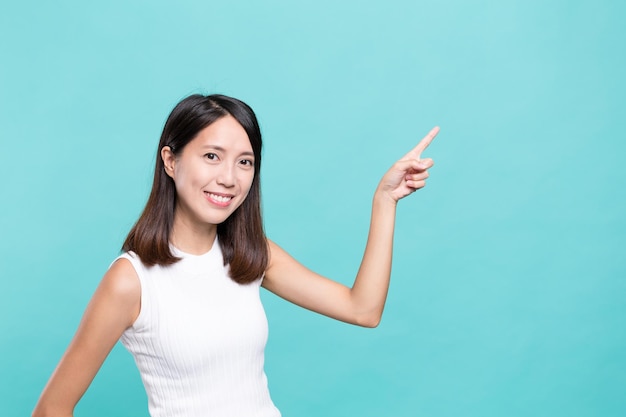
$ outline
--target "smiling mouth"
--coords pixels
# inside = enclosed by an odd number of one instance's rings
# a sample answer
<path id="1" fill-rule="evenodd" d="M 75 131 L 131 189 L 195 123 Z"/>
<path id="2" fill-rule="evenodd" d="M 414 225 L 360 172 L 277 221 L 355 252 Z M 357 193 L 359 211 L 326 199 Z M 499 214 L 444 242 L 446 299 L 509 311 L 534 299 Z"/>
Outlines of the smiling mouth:
<path id="1" fill-rule="evenodd" d="M 234 197 L 230 196 L 220 195 L 208 192 L 204 192 L 209 198 L 211 200 L 217 203 L 221 204 L 225 204 L 229 203 L 232 199 Z"/>

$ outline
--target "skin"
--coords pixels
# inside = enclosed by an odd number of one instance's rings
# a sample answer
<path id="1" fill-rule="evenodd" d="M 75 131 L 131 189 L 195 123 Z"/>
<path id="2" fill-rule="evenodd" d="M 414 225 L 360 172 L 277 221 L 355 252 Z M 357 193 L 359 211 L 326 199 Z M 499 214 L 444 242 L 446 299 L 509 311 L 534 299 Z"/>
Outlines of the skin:
<path id="1" fill-rule="evenodd" d="M 422 153 L 438 133 L 439 128 L 435 126 L 419 144 L 391 167 L 383 177 L 374 193 L 370 228 L 364 255 L 352 288 L 348 287 L 324 277 L 306 268 L 275 243 L 269 240 L 270 260 L 262 286 L 266 289 L 295 304 L 335 319 L 366 327 L 376 327 L 380 322 L 387 294 L 391 271 L 392 249 L 396 207 L 398 201 L 425 186 L 429 168 L 433 166 L 432 159 L 421 159 Z M 171 242 L 182 251 L 193 254 L 203 254 L 210 250 L 215 238 L 217 225 L 225 220 L 245 199 L 252 183 L 254 172 L 254 154 L 245 131 L 234 118 L 226 116 L 204 129 L 176 157 L 167 146 L 160 150 L 166 172 L 175 182 L 178 196 Z M 128 260 L 120 259 L 107 271 L 87 307 L 77 332 L 45 388 L 33 413 L 33 417 L 69 417 L 109 353 L 124 331 L 133 324 L 139 313 L 141 290 L 136 272 Z"/>

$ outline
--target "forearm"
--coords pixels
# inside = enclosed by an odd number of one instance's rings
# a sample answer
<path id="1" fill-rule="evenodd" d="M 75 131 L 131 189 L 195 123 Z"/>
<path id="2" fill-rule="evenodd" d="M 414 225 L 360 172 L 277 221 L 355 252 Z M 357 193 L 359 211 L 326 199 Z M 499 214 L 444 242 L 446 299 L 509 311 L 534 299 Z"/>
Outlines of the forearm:
<path id="1" fill-rule="evenodd" d="M 364 255 L 351 291 L 351 297 L 358 324 L 368 327 L 373 327 L 377 326 L 381 318 L 387 295 L 390 279 L 392 261 L 393 241 L 396 211 L 396 202 L 377 189 L 373 199 L 370 228 Z"/>
<path id="2" fill-rule="evenodd" d="M 59 411 L 52 407 L 47 407 L 44 405 L 38 404 L 32 414 L 32 417 L 73 417 L 73 412 Z"/>

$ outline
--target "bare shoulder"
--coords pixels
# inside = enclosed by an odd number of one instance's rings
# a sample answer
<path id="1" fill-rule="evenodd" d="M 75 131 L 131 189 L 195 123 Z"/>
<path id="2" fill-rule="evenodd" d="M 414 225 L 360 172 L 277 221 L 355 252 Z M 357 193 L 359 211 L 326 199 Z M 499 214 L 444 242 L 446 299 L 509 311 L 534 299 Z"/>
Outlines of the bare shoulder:
<path id="1" fill-rule="evenodd" d="M 127 259 L 121 258 L 115 261 L 103 277 L 103 284 L 109 286 L 113 291 L 121 293 L 135 292 L 140 293 L 140 283 L 139 278 L 135 269 L 131 262 Z"/>
<path id="2" fill-rule="evenodd" d="M 274 284 L 283 283 L 296 280 L 301 282 L 305 278 L 309 278 L 318 275 L 309 270 L 294 258 L 277 244 L 269 239 L 267 239 L 270 256 L 269 262 L 266 271 L 264 283 L 266 288 L 270 289 Z"/>
<path id="3" fill-rule="evenodd" d="M 141 285 L 136 271 L 132 264 L 128 259 L 120 258 L 113 263 L 109 269 L 104 275 L 96 293 L 96 296 L 100 295 L 108 298 L 110 297 L 115 299 L 119 302 L 124 304 L 132 310 L 139 306 L 141 295 Z"/>
<path id="4" fill-rule="evenodd" d="M 267 237 L 267 241 L 269 250 L 270 260 L 270 265 L 274 255 L 280 248 L 277 244 L 268 238 Z"/>
<path id="5" fill-rule="evenodd" d="M 284 263 L 285 262 L 289 262 L 290 260 L 295 261 L 288 253 L 277 244 L 271 240 L 267 239 L 269 251 L 269 257 L 268 270 L 271 270 L 273 266 Z"/>

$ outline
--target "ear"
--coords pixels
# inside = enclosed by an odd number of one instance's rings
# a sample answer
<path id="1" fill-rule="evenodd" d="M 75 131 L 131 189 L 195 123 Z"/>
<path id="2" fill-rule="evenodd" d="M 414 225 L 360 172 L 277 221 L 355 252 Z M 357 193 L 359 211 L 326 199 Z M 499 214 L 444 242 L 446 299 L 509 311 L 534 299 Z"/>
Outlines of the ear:
<path id="1" fill-rule="evenodd" d="M 176 160 L 176 158 L 173 152 L 169 146 L 165 146 L 160 150 L 160 155 L 164 164 L 165 173 L 172 178 L 174 177 L 174 171 Z"/>

